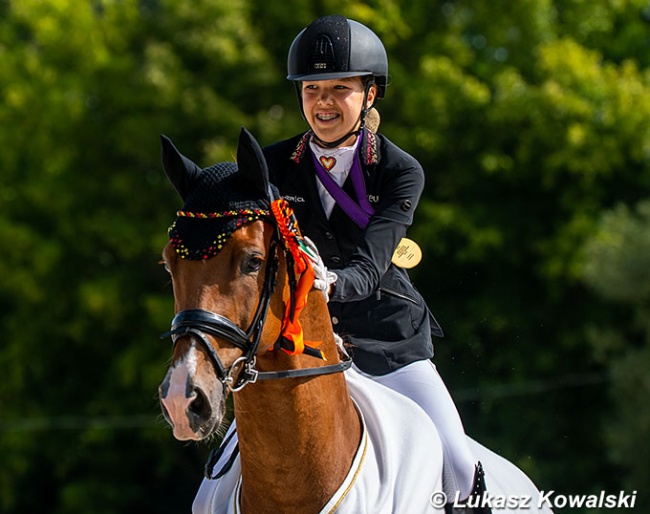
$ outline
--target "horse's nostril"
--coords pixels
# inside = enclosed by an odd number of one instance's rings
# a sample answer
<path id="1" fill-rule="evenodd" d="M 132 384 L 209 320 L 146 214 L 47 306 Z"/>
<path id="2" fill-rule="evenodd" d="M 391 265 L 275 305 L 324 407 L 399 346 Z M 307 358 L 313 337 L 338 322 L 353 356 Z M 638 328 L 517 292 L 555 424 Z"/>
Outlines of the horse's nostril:
<path id="1" fill-rule="evenodd" d="M 195 397 L 188 407 L 188 413 L 200 419 L 208 419 L 212 412 L 209 402 L 202 390 L 196 388 L 192 391 Z"/>

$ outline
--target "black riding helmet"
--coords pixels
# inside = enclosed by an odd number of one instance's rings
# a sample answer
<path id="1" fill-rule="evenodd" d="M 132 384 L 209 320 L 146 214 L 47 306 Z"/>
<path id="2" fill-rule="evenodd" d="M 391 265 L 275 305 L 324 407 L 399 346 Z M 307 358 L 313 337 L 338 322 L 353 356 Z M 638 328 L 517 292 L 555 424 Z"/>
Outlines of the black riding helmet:
<path id="1" fill-rule="evenodd" d="M 372 31 L 362 24 L 339 15 L 329 15 L 316 20 L 300 32 L 291 45 L 288 57 L 288 80 L 295 81 L 301 112 L 303 111 L 300 88 L 300 82 L 307 80 L 312 81 L 353 77 L 357 76 L 371 78 L 366 83 L 366 98 L 373 83 L 377 86 L 377 98 L 384 98 L 388 74 L 388 63 L 386 51 L 379 37 Z M 354 133 L 350 133 L 339 140 L 332 142 L 321 142 L 328 146 L 335 147 Z M 362 129 L 369 108 L 364 108 L 360 115 Z"/>

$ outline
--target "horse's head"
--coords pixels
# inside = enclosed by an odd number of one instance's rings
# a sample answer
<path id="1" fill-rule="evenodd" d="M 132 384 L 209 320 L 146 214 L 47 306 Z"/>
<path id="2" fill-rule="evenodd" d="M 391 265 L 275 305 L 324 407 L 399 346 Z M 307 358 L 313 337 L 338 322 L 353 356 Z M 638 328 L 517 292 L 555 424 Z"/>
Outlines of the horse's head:
<path id="1" fill-rule="evenodd" d="M 335 364 L 322 365 L 325 353 L 304 343 L 300 313 L 305 306 L 315 278 L 310 257 L 290 208 L 269 182 L 266 162 L 258 144 L 246 130 L 242 130 L 237 153 L 237 163 L 222 163 L 202 169 L 180 154 L 168 139 L 163 138 L 163 163 L 168 176 L 185 203 L 176 220 L 169 230 L 170 242 L 163 251 L 164 263 L 172 278 L 176 313 L 169 333 L 174 341 L 174 352 L 170 368 L 159 389 L 162 410 L 178 439 L 204 439 L 213 433 L 223 419 L 227 394 L 258 380 L 306 377 L 341 372 L 349 366 L 350 361 L 340 362 L 331 333 L 325 300 L 321 294 L 315 295 L 309 326 L 312 333 L 328 337 L 328 358 Z M 287 360 L 287 355 L 306 354 L 309 358 Z"/>
<path id="2" fill-rule="evenodd" d="M 180 154 L 168 139 L 163 138 L 163 162 L 167 175 L 185 203 L 176 220 L 169 230 L 170 242 L 163 251 L 164 263 L 171 276 L 174 290 L 176 316 L 172 324 L 171 334 L 174 341 L 174 351 L 170 369 L 158 390 L 164 416 L 172 426 L 176 438 L 200 440 L 210 435 L 223 419 L 227 390 L 241 387 L 254 377 L 253 362 L 259 345 L 276 338 L 281 329 L 278 316 L 268 316 L 276 273 L 276 229 L 271 220 L 268 172 L 259 146 L 245 130 L 241 132 L 237 163 L 222 163 L 202 169 Z M 275 311 L 282 306 L 271 306 Z"/>

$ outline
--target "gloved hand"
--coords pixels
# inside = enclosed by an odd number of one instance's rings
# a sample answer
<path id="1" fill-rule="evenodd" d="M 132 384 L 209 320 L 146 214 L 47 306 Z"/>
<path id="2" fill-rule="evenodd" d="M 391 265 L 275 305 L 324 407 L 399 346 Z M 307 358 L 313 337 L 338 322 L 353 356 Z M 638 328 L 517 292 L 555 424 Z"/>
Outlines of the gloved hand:
<path id="1" fill-rule="evenodd" d="M 317 248 L 313 241 L 307 237 L 303 237 L 306 249 L 306 253 L 311 260 L 314 271 L 315 278 L 313 287 L 318 290 L 322 291 L 325 297 L 326 301 L 329 301 L 329 294 L 331 291 L 331 287 L 336 281 L 337 277 L 335 273 L 327 270 L 320 256 Z"/>

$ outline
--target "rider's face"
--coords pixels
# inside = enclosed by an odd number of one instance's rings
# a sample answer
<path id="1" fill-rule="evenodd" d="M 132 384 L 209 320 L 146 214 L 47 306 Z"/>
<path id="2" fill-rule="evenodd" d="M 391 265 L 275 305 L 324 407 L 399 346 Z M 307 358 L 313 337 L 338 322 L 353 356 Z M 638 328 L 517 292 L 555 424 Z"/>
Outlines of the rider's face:
<path id="1" fill-rule="evenodd" d="M 359 125 L 364 99 L 364 85 L 360 77 L 352 77 L 340 79 L 303 82 L 301 91 L 304 113 L 307 121 L 317 137 L 324 141 L 334 141 L 357 129 Z M 368 106 L 372 105 L 375 95 L 375 87 L 370 89 L 368 97 Z M 354 141 L 354 136 L 352 136 L 338 146 L 351 145 Z"/>

